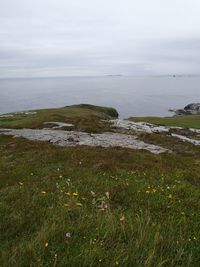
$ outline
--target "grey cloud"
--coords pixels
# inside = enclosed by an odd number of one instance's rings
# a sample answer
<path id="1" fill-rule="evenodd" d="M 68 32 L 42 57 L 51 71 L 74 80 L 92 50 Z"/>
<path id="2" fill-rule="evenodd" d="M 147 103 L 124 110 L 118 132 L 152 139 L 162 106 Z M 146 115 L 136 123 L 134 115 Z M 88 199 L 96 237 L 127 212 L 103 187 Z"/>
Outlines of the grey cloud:
<path id="1" fill-rule="evenodd" d="M 199 71 L 200 59 L 199 53 L 200 45 L 200 1 L 192 0 L 188 3 L 180 0 L 170 0 L 166 2 L 143 0 L 138 1 L 134 0 L 108 0 L 76 0 L 72 1 L 66 0 L 17 0 L 0 0 L 0 77 L 27 76 L 51 76 L 116 74 L 120 73 L 129 75 L 166 74 L 175 72 L 179 73 L 184 72 L 191 73 Z M 179 7 L 179 13 L 176 12 L 176 7 Z"/>

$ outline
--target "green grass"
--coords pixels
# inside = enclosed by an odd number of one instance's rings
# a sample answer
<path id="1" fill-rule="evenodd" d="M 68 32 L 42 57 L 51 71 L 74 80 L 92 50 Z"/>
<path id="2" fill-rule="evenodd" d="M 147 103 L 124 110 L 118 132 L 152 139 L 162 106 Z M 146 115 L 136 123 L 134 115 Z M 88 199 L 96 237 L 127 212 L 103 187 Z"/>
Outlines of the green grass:
<path id="1" fill-rule="evenodd" d="M 0 128 L 33 128 L 31 129 L 38 128 L 43 128 L 48 127 L 43 123 L 53 121 L 60 122 L 71 123 L 75 126 L 67 129 L 80 130 L 90 132 L 100 132 L 105 131 L 110 129 L 109 123 L 103 122 L 103 124 L 101 120 L 106 120 L 112 117 L 117 117 L 118 115 L 117 111 L 113 108 L 101 107 L 92 105 L 84 104 L 79 105 L 69 106 L 62 108 L 53 109 L 33 110 L 37 113 L 28 115 L 21 113 L 16 114 L 12 117 L 6 118 L 0 118 Z"/>
<path id="2" fill-rule="evenodd" d="M 175 153 L 155 155 L 148 152 L 127 149 L 111 148 L 107 149 L 83 147 L 67 148 L 56 147 L 44 142 L 32 142 L 22 138 L 14 138 L 7 136 L 0 136 L 0 266 L 4 267 L 51 266 L 63 267 L 70 266 L 126 266 L 149 267 L 199 267 L 200 257 L 200 167 L 199 148 L 190 147 L 191 153 L 187 153 L 183 150 Z M 73 108 L 71 114 L 67 107 L 67 111 L 61 111 L 60 115 L 65 117 L 67 121 L 75 120 L 84 114 L 85 120 L 81 121 L 81 127 L 87 128 L 91 113 L 86 110 L 87 114 L 83 111 L 75 113 Z M 66 233 L 70 233 L 71 237 L 66 237 Z M 52 118 L 45 117 L 49 122 Z"/>
<path id="3" fill-rule="evenodd" d="M 186 116 L 182 116 L 166 117 L 138 117 L 136 118 L 132 117 L 129 119 L 136 122 L 141 121 L 146 122 L 158 125 L 173 126 L 175 126 L 187 128 L 200 128 L 200 115 L 190 115 Z"/>

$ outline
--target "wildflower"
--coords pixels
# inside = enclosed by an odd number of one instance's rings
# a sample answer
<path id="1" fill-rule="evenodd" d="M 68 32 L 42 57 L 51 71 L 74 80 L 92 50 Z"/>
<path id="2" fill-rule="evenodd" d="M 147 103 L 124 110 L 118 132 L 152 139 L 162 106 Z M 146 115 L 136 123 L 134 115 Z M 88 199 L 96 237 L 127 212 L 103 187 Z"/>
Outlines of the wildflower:
<path id="1" fill-rule="evenodd" d="M 71 233 L 69 232 L 68 231 L 65 235 L 66 238 L 71 238 Z"/>
<path id="2" fill-rule="evenodd" d="M 49 244 L 47 241 L 44 246 L 46 247 L 44 248 L 47 248 Z"/>
<path id="3" fill-rule="evenodd" d="M 122 217 L 118 220 L 121 220 L 119 221 L 123 223 L 125 220 L 125 216 L 123 214 Z"/>
<path id="4" fill-rule="evenodd" d="M 41 191 L 42 194 L 46 194 L 48 192 L 44 191 Z"/>
<path id="5" fill-rule="evenodd" d="M 110 198 L 110 196 L 109 192 L 106 192 L 105 194 L 108 199 Z"/>
<path id="6" fill-rule="evenodd" d="M 96 193 L 95 195 L 95 192 L 91 191 L 92 196 L 95 197 Z"/>
<path id="7" fill-rule="evenodd" d="M 100 205 L 99 204 L 98 208 L 103 211 L 104 210 L 108 208 L 108 204 L 104 201 L 102 201 Z"/>
<path id="8" fill-rule="evenodd" d="M 79 202 L 75 204 L 78 206 L 83 206 L 82 203 Z"/>
<path id="9" fill-rule="evenodd" d="M 147 189 L 146 194 L 149 194 L 151 192 L 148 190 Z"/>

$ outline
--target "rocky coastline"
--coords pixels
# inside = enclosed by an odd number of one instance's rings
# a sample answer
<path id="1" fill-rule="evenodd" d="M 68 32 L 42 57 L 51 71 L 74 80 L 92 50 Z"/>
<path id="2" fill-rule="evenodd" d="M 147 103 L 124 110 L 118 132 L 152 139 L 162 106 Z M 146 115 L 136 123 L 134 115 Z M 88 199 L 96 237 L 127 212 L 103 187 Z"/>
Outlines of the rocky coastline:
<path id="1" fill-rule="evenodd" d="M 176 116 L 177 115 L 200 115 L 200 103 L 192 103 L 190 104 L 189 104 L 182 109 L 176 109 L 178 110 L 170 109 L 169 110 L 170 112 L 174 112 Z"/>

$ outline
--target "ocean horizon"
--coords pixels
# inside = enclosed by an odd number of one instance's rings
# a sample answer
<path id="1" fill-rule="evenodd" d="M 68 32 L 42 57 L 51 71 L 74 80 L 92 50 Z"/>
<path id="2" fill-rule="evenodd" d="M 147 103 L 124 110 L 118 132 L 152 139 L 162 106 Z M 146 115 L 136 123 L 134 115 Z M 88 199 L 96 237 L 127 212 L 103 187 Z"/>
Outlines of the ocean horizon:
<path id="1" fill-rule="evenodd" d="M 0 79 L 0 114 L 28 110 L 67 106 L 75 104 L 86 103 L 103 106 L 110 106 L 117 109 L 121 117 L 126 118 L 132 116 L 171 116 L 172 114 L 167 110 L 172 109 L 182 108 L 189 103 L 200 102 L 200 77 L 198 76 L 147 76 L 134 76 L 108 75 L 107 76 L 77 77 L 61 77 L 17 78 L 10 78 Z"/>

